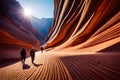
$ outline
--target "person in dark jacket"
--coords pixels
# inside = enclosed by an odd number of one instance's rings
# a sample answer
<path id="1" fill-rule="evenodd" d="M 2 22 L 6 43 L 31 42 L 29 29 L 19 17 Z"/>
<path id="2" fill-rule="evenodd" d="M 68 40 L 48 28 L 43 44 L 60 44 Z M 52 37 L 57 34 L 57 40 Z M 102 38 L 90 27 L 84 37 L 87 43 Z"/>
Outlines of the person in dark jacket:
<path id="1" fill-rule="evenodd" d="M 20 53 L 21 55 L 21 61 L 24 65 L 25 63 L 26 56 L 26 52 L 25 48 L 23 48 Z"/>
<path id="2" fill-rule="evenodd" d="M 40 48 L 41 52 L 42 54 L 44 49 L 43 47 L 42 47 Z"/>
<path id="3" fill-rule="evenodd" d="M 36 51 L 32 48 L 30 51 L 31 60 L 34 65 L 35 52 Z"/>

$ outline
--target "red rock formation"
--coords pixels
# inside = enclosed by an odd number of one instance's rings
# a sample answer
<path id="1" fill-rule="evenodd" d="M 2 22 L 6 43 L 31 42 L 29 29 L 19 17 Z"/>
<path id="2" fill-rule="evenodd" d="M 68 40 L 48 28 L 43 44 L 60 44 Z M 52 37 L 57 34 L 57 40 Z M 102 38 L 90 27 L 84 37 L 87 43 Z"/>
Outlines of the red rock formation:
<path id="1" fill-rule="evenodd" d="M 120 13 L 120 9 L 119 4 L 120 6 L 120 1 L 118 0 L 54 0 L 55 4 L 54 5 L 55 8 L 54 13 L 54 19 L 53 24 L 49 31 L 49 35 L 47 36 L 48 42 L 47 40 L 45 48 L 54 47 L 54 50 L 61 49 L 63 49 L 71 51 L 95 51 L 95 52 L 103 49 L 113 45 L 120 42 Z"/>
<path id="2" fill-rule="evenodd" d="M 43 40 L 44 38 L 42 34 L 32 27 L 28 17 L 25 17 L 23 11 L 23 9 L 16 0 L 1 0 L 0 3 L 0 52 L 1 50 L 0 54 L 1 56 L 0 58 L 16 58 L 20 57 L 19 54 L 19 53 L 21 49 L 21 48 L 25 47 L 26 49 L 30 49 L 33 45 L 35 49 L 38 50 L 40 46 L 40 44 Z"/>
<path id="3" fill-rule="evenodd" d="M 120 80 L 120 54 L 116 54 L 116 52 L 112 52 L 115 54 L 93 54 L 95 53 L 99 53 L 95 51 L 108 51 L 112 50 L 119 51 L 120 47 L 120 11 L 119 13 L 120 7 L 119 8 L 120 1 L 118 0 L 54 0 L 55 4 L 54 19 L 53 26 L 50 28 L 49 33 L 47 39 L 49 40 L 46 43 L 45 48 L 54 47 L 53 52 L 52 51 L 44 52 L 45 54 L 44 55 L 39 52 L 36 55 L 36 57 L 34 65 L 30 63 L 30 58 L 26 59 L 27 64 L 23 65 L 19 62 L 13 65 L 8 66 L 4 67 L 5 64 L 0 65 L 0 77 L 1 80 L 5 80 L 9 79 L 13 80 L 17 80 L 21 79 L 26 80 L 26 79 L 31 80 Z M 20 47 L 22 45 L 27 46 L 31 46 L 24 40 L 22 40 L 17 38 L 10 34 L 6 31 L 0 30 L 0 40 L 3 45 L 1 46 L 5 46 L 6 43 L 6 47 L 13 45 L 15 45 L 11 47 L 14 47 L 19 44 Z M 26 36 L 28 38 L 27 34 L 25 34 L 26 30 L 26 29 L 22 28 L 22 30 Z M 89 51 L 88 53 L 86 52 L 81 52 L 84 51 Z M 33 37 L 30 33 L 30 37 Z M 55 50 L 59 50 L 56 53 Z M 89 55 L 84 55 L 86 54 L 91 54 Z M 8 21 L 9 22 L 13 20 Z M 67 51 L 65 52 L 62 51 Z"/>

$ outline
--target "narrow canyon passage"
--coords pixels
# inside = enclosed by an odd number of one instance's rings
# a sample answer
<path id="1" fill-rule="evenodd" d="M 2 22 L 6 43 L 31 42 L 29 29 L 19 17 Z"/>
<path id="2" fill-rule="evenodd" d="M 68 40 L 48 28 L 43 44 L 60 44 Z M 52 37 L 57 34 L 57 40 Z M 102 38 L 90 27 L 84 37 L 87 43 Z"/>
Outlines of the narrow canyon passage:
<path id="1" fill-rule="evenodd" d="M 62 55 L 55 54 L 58 52 L 48 52 L 44 53 L 38 52 L 37 51 L 35 61 L 35 65 L 32 64 L 30 58 L 27 58 L 25 64 L 28 66 L 22 66 L 21 62 L 16 63 L 5 67 L 2 67 L 0 70 L 0 79 L 3 80 L 39 80 L 120 80 L 120 61 L 120 54 L 97 54 L 81 55 L 77 54 L 73 56 L 71 54 L 67 55 L 61 54 Z"/>
<path id="2" fill-rule="evenodd" d="M 49 1 L 43 0 L 47 3 L 54 5 L 54 6 L 51 10 L 48 4 L 44 7 L 41 7 L 40 3 L 43 4 L 41 0 L 0 0 L 0 80 L 120 80 L 120 0 L 54 0 L 50 3 Z M 30 7 L 36 7 L 32 11 L 36 11 L 36 9 L 40 9 L 40 11 L 36 12 L 35 15 L 30 15 L 30 8 L 23 7 L 20 3 L 26 1 L 25 5 L 32 1 L 35 2 L 32 6 L 31 4 Z M 20 52 L 22 48 L 24 50 L 24 54 L 26 53 L 28 58 L 26 60 L 24 66 L 20 61 L 21 56 Z M 45 12 L 47 16 L 51 13 L 48 13 L 53 10 L 52 17 L 42 17 L 36 17 L 37 13 L 40 13 L 41 16 L 42 14 L 41 8 L 49 12 Z M 34 64 L 31 63 L 31 59 L 29 54 L 31 51 L 31 49 L 37 51 Z M 46 52 L 42 53 L 38 50 L 43 50 Z M 45 9 L 45 7 L 49 7 L 49 8 Z M 27 9 L 27 15 L 25 14 Z M 23 56 L 26 57 L 26 55 Z M 33 52 L 34 55 L 34 51 Z"/>

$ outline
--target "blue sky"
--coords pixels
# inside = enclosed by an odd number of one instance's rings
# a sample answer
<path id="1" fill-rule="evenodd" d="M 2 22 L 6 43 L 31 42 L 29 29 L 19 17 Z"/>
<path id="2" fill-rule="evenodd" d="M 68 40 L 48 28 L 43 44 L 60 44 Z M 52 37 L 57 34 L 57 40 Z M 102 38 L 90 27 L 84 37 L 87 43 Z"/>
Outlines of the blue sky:
<path id="1" fill-rule="evenodd" d="M 54 4 L 54 0 L 15 0 L 18 1 L 23 8 L 26 8 L 31 10 L 33 12 L 30 14 L 39 18 L 53 18 Z"/>

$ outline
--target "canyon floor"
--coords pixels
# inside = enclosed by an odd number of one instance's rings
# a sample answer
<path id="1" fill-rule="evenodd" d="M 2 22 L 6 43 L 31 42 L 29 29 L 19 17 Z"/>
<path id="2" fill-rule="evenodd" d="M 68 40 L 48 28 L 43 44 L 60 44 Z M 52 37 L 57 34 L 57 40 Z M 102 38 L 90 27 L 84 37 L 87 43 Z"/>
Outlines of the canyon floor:
<path id="1" fill-rule="evenodd" d="M 107 53 L 101 54 L 103 53 L 93 54 L 84 54 L 86 55 L 80 54 L 82 55 L 78 54 L 72 55 L 75 53 L 61 53 L 60 55 L 60 52 L 46 52 L 42 53 L 40 52 L 36 52 L 36 55 L 35 60 L 33 65 L 31 62 L 31 58 L 27 58 L 24 65 L 19 61 L 13 64 L 8 65 L 0 68 L 0 80 L 120 80 L 120 54 L 116 53 Z M 3 65 L 2 63 L 1 66 Z"/>

